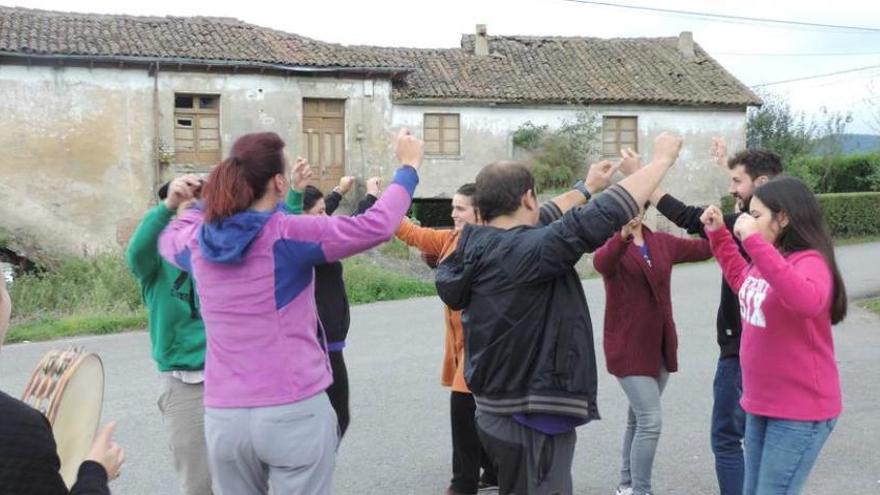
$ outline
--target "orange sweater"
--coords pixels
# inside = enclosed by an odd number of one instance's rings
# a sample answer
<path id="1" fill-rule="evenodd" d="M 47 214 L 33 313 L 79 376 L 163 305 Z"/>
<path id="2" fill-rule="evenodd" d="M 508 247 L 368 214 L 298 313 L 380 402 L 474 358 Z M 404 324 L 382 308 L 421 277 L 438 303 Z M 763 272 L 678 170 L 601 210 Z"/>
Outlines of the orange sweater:
<path id="1" fill-rule="evenodd" d="M 441 382 L 443 386 L 451 387 L 454 392 L 470 393 L 464 378 L 464 342 L 460 311 L 454 311 L 444 305 L 444 317 L 446 329 L 444 358 L 441 376 Z M 407 220 L 402 220 L 396 235 L 399 239 L 408 245 L 415 247 L 424 253 L 438 257 L 438 263 L 455 251 L 459 237 L 460 231 L 450 230 L 438 230 L 418 226 Z"/>

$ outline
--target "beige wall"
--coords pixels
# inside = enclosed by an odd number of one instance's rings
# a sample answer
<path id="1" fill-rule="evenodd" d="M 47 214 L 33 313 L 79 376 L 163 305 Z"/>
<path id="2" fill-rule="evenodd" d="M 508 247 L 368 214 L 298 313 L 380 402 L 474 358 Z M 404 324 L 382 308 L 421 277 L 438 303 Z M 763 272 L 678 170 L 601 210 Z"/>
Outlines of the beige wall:
<path id="1" fill-rule="evenodd" d="M 247 132 L 275 131 L 287 142 L 290 155 L 302 154 L 302 97 L 346 99 L 346 170 L 357 175 L 390 174 L 391 140 L 387 125 L 391 118 L 390 81 L 271 75 L 230 74 L 160 71 L 157 79 L 144 69 L 121 69 L 0 65 L 0 152 L 0 236 L 11 238 L 13 247 L 26 256 L 38 256 L 41 250 L 51 255 L 74 254 L 116 248 L 116 226 L 128 218 L 141 216 L 153 203 L 157 158 L 154 148 L 156 134 L 165 145 L 173 147 L 174 93 L 203 93 L 220 95 L 220 120 L 222 153 L 224 157 L 237 137 Z M 173 165 L 160 171 L 163 180 L 187 168 Z"/>
<path id="2" fill-rule="evenodd" d="M 428 157 L 418 193 L 422 197 L 450 196 L 458 186 L 465 182 L 472 181 L 481 167 L 496 160 L 512 158 L 513 154 L 512 134 L 527 121 L 540 125 L 559 126 L 564 119 L 573 120 L 579 110 L 570 106 L 560 107 L 518 107 L 428 106 L 395 104 L 394 108 L 393 125 L 410 127 L 421 135 L 424 113 L 460 113 L 461 139 L 461 155 L 454 157 Z M 727 139 L 733 151 L 744 145 L 746 116 L 744 110 L 720 110 L 667 107 L 632 106 L 594 106 L 587 109 L 606 116 L 638 116 L 639 151 L 649 158 L 654 137 L 665 129 L 683 135 L 685 145 L 678 164 L 667 180 L 667 187 L 690 201 L 703 201 L 716 200 L 725 191 L 725 178 L 712 164 L 709 152 L 712 136 L 721 136 Z"/>

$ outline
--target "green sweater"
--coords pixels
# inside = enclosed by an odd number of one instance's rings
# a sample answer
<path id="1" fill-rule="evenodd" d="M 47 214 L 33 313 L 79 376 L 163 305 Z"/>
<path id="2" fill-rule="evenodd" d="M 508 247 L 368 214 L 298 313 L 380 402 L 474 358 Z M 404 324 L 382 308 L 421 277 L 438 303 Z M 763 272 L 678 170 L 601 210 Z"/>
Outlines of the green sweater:
<path id="1" fill-rule="evenodd" d="M 149 330 L 152 347 L 152 356 L 161 371 L 186 370 L 200 370 L 204 369 L 206 342 L 205 329 L 197 309 L 198 297 L 191 277 L 162 259 L 158 251 L 158 239 L 162 231 L 170 222 L 174 213 L 161 203 L 148 212 L 132 236 L 126 250 L 126 262 L 141 286 L 143 299 L 149 312 Z"/>

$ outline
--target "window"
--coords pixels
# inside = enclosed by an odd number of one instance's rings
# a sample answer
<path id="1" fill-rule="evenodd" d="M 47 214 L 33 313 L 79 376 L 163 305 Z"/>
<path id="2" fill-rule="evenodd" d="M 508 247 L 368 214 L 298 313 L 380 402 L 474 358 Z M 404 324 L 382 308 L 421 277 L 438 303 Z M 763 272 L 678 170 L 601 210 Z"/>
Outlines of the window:
<path id="1" fill-rule="evenodd" d="M 460 155 L 460 118 L 459 114 L 424 114 L 424 132 L 425 154 L 434 155 Z"/>
<path id="2" fill-rule="evenodd" d="M 345 100 L 337 99 L 303 99 L 303 134 L 305 155 L 316 174 L 316 187 L 325 191 L 336 185 L 341 177 L 345 174 L 345 147 L 344 143 L 345 129 Z"/>
<path id="3" fill-rule="evenodd" d="M 219 126 L 219 103 L 220 97 L 216 95 L 203 95 L 175 94 L 174 126 L 175 146 L 175 162 L 181 164 L 189 164 L 207 166 L 213 166 L 221 160 L 221 152 Z"/>
<path id="4" fill-rule="evenodd" d="M 631 148 L 635 151 L 638 151 L 637 121 L 637 117 L 604 117 L 603 122 L 603 134 L 602 151 L 603 157 L 619 157 L 621 149 Z"/>

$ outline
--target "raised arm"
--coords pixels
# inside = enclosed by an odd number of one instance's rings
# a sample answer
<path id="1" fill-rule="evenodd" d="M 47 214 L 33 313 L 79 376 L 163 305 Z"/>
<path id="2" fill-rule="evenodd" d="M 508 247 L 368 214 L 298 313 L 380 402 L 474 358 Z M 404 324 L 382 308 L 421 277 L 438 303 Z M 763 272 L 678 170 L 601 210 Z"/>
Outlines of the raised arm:
<path id="1" fill-rule="evenodd" d="M 444 244 L 456 233 L 452 230 L 441 230 L 418 226 L 406 219 L 401 222 L 395 236 L 409 246 L 415 247 L 425 254 L 436 256 L 441 256 Z"/>
<path id="2" fill-rule="evenodd" d="M 203 217 L 200 208 L 191 208 L 176 217 L 161 233 L 159 239 L 159 252 L 164 259 L 183 271 L 191 272 L 191 253 L 188 244 L 195 237 L 198 228 L 202 225 Z"/>
<path id="3" fill-rule="evenodd" d="M 749 264 L 740 252 L 730 232 L 724 225 L 724 219 L 719 208 L 713 205 L 708 207 L 704 213 L 702 218 L 712 251 L 722 270 L 724 276 L 734 293 L 738 291 L 746 277 Z"/>
<path id="4" fill-rule="evenodd" d="M 632 236 L 622 232 L 611 237 L 603 246 L 596 250 L 593 256 L 593 264 L 596 271 L 607 278 L 615 276 L 620 265 L 623 256 L 632 242 Z"/>

